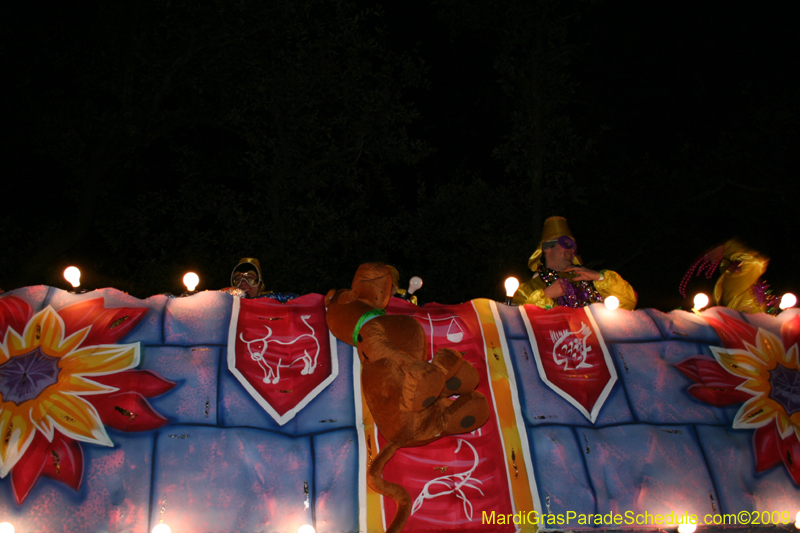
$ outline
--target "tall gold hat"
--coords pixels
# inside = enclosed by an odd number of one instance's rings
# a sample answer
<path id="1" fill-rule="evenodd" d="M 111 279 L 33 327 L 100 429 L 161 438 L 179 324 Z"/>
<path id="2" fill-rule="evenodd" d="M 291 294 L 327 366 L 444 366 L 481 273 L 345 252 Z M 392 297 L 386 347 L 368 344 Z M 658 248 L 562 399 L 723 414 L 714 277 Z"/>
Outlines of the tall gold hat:
<path id="1" fill-rule="evenodd" d="M 545 219 L 540 242 L 536 249 L 530 257 L 528 261 L 529 268 L 533 271 L 537 271 L 541 263 L 542 249 L 542 243 L 549 241 L 555 240 L 562 236 L 567 236 L 576 241 L 569 228 L 566 218 L 561 216 L 553 216 Z M 572 261 L 576 264 L 579 264 L 577 258 Z"/>

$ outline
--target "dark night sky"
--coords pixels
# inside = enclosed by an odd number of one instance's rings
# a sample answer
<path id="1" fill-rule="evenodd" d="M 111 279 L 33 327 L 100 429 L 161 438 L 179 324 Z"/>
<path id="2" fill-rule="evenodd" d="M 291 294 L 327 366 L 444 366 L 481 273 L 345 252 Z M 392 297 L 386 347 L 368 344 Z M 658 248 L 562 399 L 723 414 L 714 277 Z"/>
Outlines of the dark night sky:
<path id="1" fill-rule="evenodd" d="M 767 277 L 777 292 L 800 291 L 793 265 L 800 263 L 796 246 L 798 80 L 797 42 L 791 3 L 766 6 L 718 4 L 679 6 L 671 2 L 598 2 L 576 3 L 579 16 L 569 22 L 566 41 L 575 50 L 562 72 L 577 84 L 562 109 L 580 140 L 593 142 L 591 153 L 570 169 L 575 181 L 589 192 L 587 204 L 565 198 L 542 215 L 566 215 L 588 265 L 617 270 L 640 292 L 640 306 L 670 309 L 687 304 L 676 295 L 681 274 L 704 249 L 736 234 L 773 257 Z M 427 86 L 407 90 L 402 97 L 419 111 L 420 117 L 408 127 L 409 134 L 433 148 L 433 152 L 393 177 L 398 210 L 413 212 L 413 198 L 421 182 L 431 195 L 441 186 L 477 178 L 497 188 L 521 180 L 493 153 L 510 129 L 510 117 L 520 103 L 504 94 L 495 69 L 500 28 L 457 32 L 441 18 L 438 6 L 420 2 L 387 5 L 382 19 L 384 46 L 425 61 Z M 20 274 L 25 257 L 13 258 L 31 216 L 58 226 L 65 216 L 64 189 L 50 179 L 75 180 L 63 162 L 40 151 L 40 140 L 31 135 L 31 102 L 47 109 L 53 88 L 67 83 L 46 59 L 51 53 L 38 31 L 59 31 L 58 19 L 80 27 L 82 13 L 39 13 L 36 7 L 20 7 L 3 15 L 3 34 L 5 126 L 3 196 L 6 209 L 0 220 L 5 259 L 0 265 L 0 288 L 10 290 L 19 283 L 64 286 L 58 279 L 66 261 L 85 262 L 102 269 L 121 262 L 137 273 L 136 265 L 158 260 L 140 251 L 116 251 L 115 263 L 101 259 L 106 250 L 97 243 L 102 230 L 95 227 L 79 243 L 51 258 L 52 267 L 41 267 L 32 278 Z M 123 206 L 151 187 L 177 195 L 180 184 L 152 175 L 133 178 L 122 171 L 106 178 L 124 180 L 124 188 L 112 183 Z M 204 150 L 235 153 L 240 142 L 221 128 L 186 132 L 187 143 Z M 526 261 L 539 228 L 530 228 L 516 248 L 506 248 L 497 280 L 510 272 L 527 277 Z M 323 294 L 332 285 L 345 283 L 352 271 L 342 268 L 325 279 L 310 271 L 301 282 L 290 276 L 285 281 Z M 471 278 L 470 265 L 459 259 L 452 267 L 452 276 L 477 289 L 464 291 L 459 297 L 497 297 Z M 510 197 L 505 205 L 486 205 L 484 217 L 498 211 L 516 213 L 520 229 L 530 225 L 527 206 Z M 427 235 L 409 235 L 410 246 L 425 253 L 449 254 L 449 250 L 426 240 Z M 159 168 L 163 158 L 155 144 L 136 163 L 141 170 Z M 140 297 L 147 297 L 108 271 L 93 286 L 115 285 Z M 421 271 L 402 272 L 421 275 L 429 283 L 419 294 L 423 301 L 440 274 Z M 48 85 L 40 94 L 22 93 L 30 76 Z M 228 271 L 209 273 L 208 289 L 224 285 Z M 123 208 L 115 224 L 125 227 L 139 223 Z M 403 251 L 395 249 L 388 259 L 403 265 Z M 202 271 L 203 255 L 184 261 Z M 176 283 L 153 292 L 180 292 Z M 205 220 L 210 236 L 219 222 Z M 408 260 L 412 270 L 428 263 Z M 162 213 L 165 228 L 175 223 Z M 364 257 L 352 257 L 352 270 Z M 237 256 L 221 258 L 232 266 Z M 699 281 L 693 285 L 710 287 L 710 281 Z M 384 207 L 374 206 L 377 217 Z"/>

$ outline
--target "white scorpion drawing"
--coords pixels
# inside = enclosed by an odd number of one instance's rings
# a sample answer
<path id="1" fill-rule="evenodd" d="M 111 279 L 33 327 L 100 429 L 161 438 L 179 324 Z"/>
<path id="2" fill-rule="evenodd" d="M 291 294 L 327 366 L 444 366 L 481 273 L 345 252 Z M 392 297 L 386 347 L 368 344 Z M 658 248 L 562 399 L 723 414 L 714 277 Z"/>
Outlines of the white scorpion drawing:
<path id="1" fill-rule="evenodd" d="M 468 520 L 472 521 L 473 511 L 473 506 L 467 497 L 464 491 L 464 487 L 474 489 L 483 496 L 483 492 L 475 483 L 484 483 L 479 479 L 471 477 L 479 463 L 479 458 L 476 450 L 470 443 L 463 439 L 457 439 L 457 445 L 455 453 L 458 453 L 461 449 L 463 443 L 472 450 L 474 459 L 472 467 L 464 472 L 456 474 L 438 477 L 427 482 L 414 503 L 411 514 L 413 514 L 421 508 L 425 500 L 431 499 L 452 494 L 458 499 L 462 500 L 463 508 L 465 514 Z M 432 493 L 431 490 L 435 485 L 443 488 L 440 492 Z"/>
<path id="2" fill-rule="evenodd" d="M 558 331 L 550 331 L 551 340 L 554 342 L 553 351 L 553 358 L 557 365 L 564 364 L 564 370 L 568 370 L 570 361 L 576 361 L 579 363 L 573 368 L 577 369 L 584 368 L 590 368 L 594 366 L 586 362 L 589 353 L 593 348 L 586 345 L 588 337 L 592 334 L 592 330 L 582 321 L 580 330 L 577 332 L 572 332 L 568 330 Z M 564 358 L 559 358 L 559 350 L 564 354 Z"/>
<path id="3" fill-rule="evenodd" d="M 269 340 L 273 333 L 271 328 L 265 325 L 268 332 L 263 338 L 248 341 L 243 337 L 243 333 L 240 333 L 240 340 L 246 344 L 251 355 L 251 359 L 257 362 L 264 372 L 263 382 L 268 383 L 277 384 L 280 380 L 280 371 L 281 367 L 286 368 L 290 367 L 299 361 L 303 362 L 304 366 L 301 371 L 301 375 L 308 375 L 313 373 L 317 365 L 317 361 L 320 350 L 320 345 L 315 336 L 315 329 L 307 322 L 311 315 L 302 315 L 301 318 L 304 324 L 309 328 L 311 332 L 301 335 L 290 342 L 283 342 L 277 339 Z M 278 361 L 274 368 L 265 360 L 264 355 L 270 342 L 274 342 L 281 345 L 291 345 L 305 337 L 309 337 L 316 343 L 316 351 L 313 358 L 309 355 L 308 350 L 304 350 L 304 355 L 293 360 L 288 364 L 282 364 L 282 358 L 278 358 Z M 253 351 L 252 344 L 262 342 L 262 347 L 260 351 Z"/>

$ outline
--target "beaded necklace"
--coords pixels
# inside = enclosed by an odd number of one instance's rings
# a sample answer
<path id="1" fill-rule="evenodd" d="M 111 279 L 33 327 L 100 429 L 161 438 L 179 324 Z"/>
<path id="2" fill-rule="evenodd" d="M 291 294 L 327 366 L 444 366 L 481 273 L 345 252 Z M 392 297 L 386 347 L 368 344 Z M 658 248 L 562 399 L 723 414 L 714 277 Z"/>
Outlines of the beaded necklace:
<path id="1" fill-rule="evenodd" d="M 543 264 L 539 266 L 538 272 L 540 277 L 545 284 L 549 286 L 557 281 L 561 284 L 565 294 L 556 299 L 556 303 L 561 306 L 576 308 L 583 307 L 596 302 L 602 302 L 603 299 L 590 281 L 585 280 L 581 281 L 571 281 L 565 278 L 559 277 L 556 271 L 545 267 Z"/>
<path id="2" fill-rule="evenodd" d="M 751 288 L 754 297 L 757 303 L 764 308 L 766 313 L 776 315 L 781 311 L 779 307 L 780 301 L 777 295 L 774 294 L 768 283 L 764 280 L 758 280 Z"/>

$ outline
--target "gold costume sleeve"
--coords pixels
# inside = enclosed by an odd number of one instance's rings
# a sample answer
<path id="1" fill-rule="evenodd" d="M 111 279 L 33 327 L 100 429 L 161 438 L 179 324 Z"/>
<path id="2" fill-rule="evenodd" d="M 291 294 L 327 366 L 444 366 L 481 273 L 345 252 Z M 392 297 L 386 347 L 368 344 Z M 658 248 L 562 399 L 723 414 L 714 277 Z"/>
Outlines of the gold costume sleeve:
<path id="1" fill-rule="evenodd" d="M 749 248 L 735 238 L 725 242 L 724 259 L 720 266 L 721 274 L 715 286 L 714 295 L 718 304 L 744 313 L 759 313 L 766 312 L 766 305 L 758 303 L 751 288 L 765 272 L 769 262 L 769 258 Z"/>
<path id="2" fill-rule="evenodd" d="M 532 304 L 545 309 L 550 309 L 556 305 L 554 301 L 544 295 L 545 284 L 536 273 L 530 280 L 521 285 L 513 297 L 512 302 L 515 305 Z"/>
<path id="3" fill-rule="evenodd" d="M 412 294 L 410 296 L 407 301 L 408 301 L 414 305 L 418 305 L 418 300 L 416 295 Z M 407 292 L 407 290 L 405 289 L 400 288 L 396 288 L 396 294 L 399 298 L 400 297 L 404 296 Z"/>
<path id="4" fill-rule="evenodd" d="M 595 288 L 603 298 L 610 296 L 616 296 L 619 300 L 619 307 L 628 310 L 634 310 L 638 299 L 637 295 L 630 284 L 623 279 L 620 275 L 613 271 L 603 269 L 602 273 L 605 279 L 593 282 Z"/>

